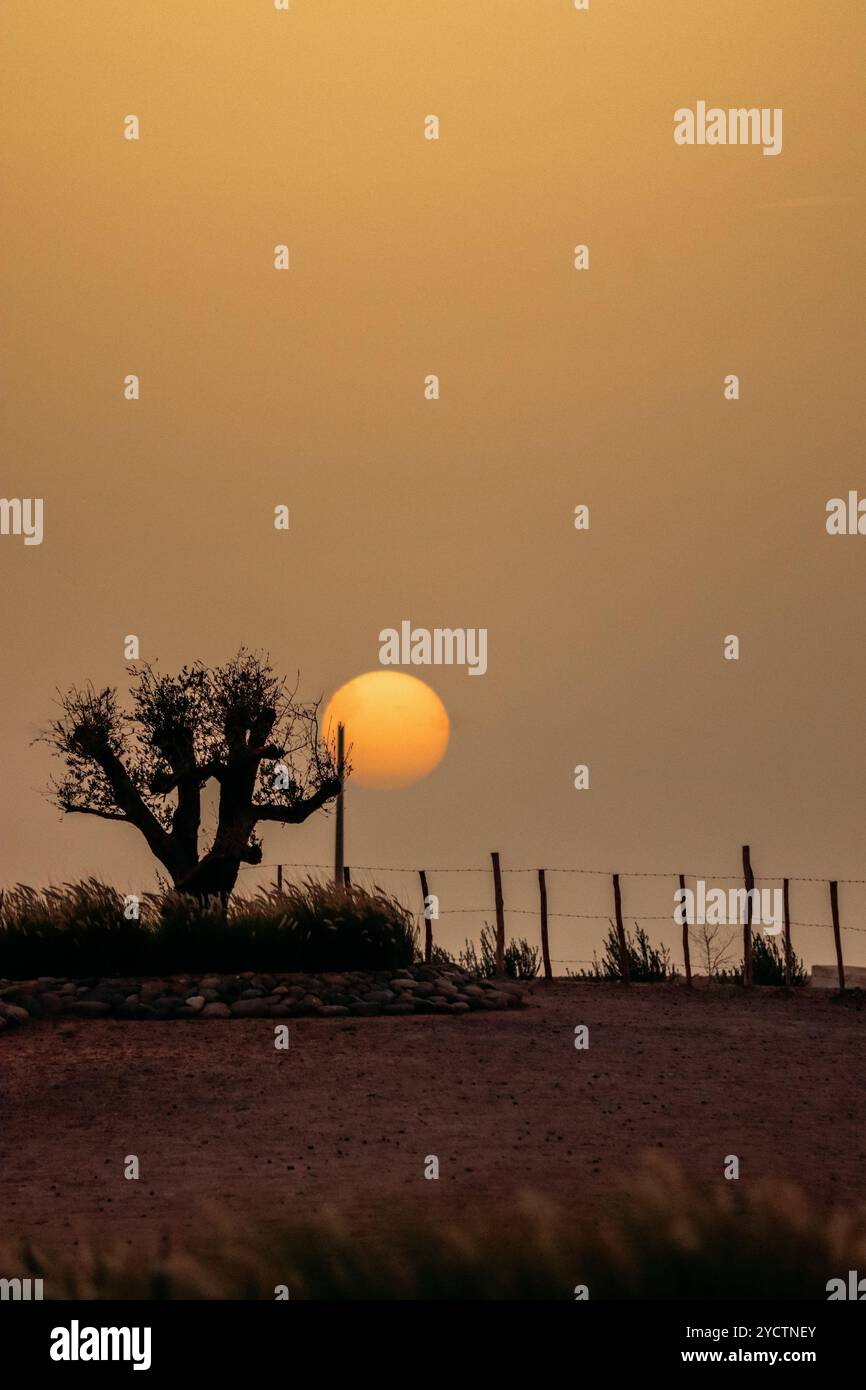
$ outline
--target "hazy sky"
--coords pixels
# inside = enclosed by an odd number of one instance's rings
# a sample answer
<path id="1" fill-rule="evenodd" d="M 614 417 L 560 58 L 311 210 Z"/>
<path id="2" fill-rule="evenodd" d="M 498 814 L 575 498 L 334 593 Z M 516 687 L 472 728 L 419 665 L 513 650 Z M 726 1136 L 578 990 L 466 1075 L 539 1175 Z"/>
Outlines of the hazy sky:
<path id="1" fill-rule="evenodd" d="M 437 877 L 432 866 L 537 865 L 737 873 L 741 843 L 751 841 L 756 872 L 866 878 L 864 538 L 826 535 L 825 502 L 866 484 L 863 462 L 863 4 L 858 0 L 791 5 L 789 0 L 594 0 L 585 14 L 562 0 L 294 0 L 285 14 L 266 0 L 83 0 L 73 7 L 7 0 L 3 7 L 4 289 L 4 496 L 45 499 L 44 544 L 0 535 L 4 603 L 2 880 L 43 883 L 95 873 L 134 890 L 153 886 L 153 862 L 134 829 L 59 814 L 40 797 L 52 759 L 30 741 L 52 714 L 56 686 L 125 683 L 122 638 L 133 632 L 164 670 L 258 646 L 316 696 L 377 665 L 379 629 L 400 624 L 488 628 L 488 673 L 422 669 L 453 719 L 449 754 L 429 780 L 402 792 L 349 791 L 346 853 L 350 864 L 427 866 L 443 906 L 493 906 L 487 875 Z M 676 146 L 673 112 L 698 103 L 783 108 L 784 149 Z M 319 818 L 301 829 L 265 827 L 265 861 L 329 860 L 334 819 Z M 609 884 L 573 875 L 551 878 L 551 911 L 609 912 Z M 673 881 L 625 881 L 625 914 L 672 912 Z M 605 923 L 557 921 L 553 955 L 584 960 Z M 829 920 L 823 887 L 792 886 L 794 920 Z M 795 939 L 810 960 L 832 961 L 832 934 L 810 929 Z M 842 885 L 843 922 L 866 926 L 866 892 Z M 508 876 L 507 903 L 535 908 L 534 878 Z M 441 924 L 450 946 L 478 924 L 470 913 Z M 866 960 L 866 934 L 850 933 L 845 953 Z M 141 375 L 141 400 L 122 399 L 126 374 Z M 291 507 L 290 531 L 274 531 L 273 507 Z M 723 399 L 726 374 L 740 375 L 741 400 Z M 573 789 L 575 764 L 590 765 L 590 790 Z M 723 638 L 740 636 L 740 661 L 723 660 Z M 290 246 L 291 270 L 272 268 L 277 243 Z M 590 246 L 590 270 L 573 269 L 575 244 Z M 576 504 L 590 506 L 590 531 L 574 531 Z M 122 138 L 127 114 L 141 118 L 141 140 Z M 424 400 L 427 374 L 440 375 L 441 400 Z M 440 140 L 423 139 L 427 114 L 441 120 Z M 535 935 L 534 917 L 513 917 L 509 927 Z M 417 895 L 412 877 L 383 881 Z"/>

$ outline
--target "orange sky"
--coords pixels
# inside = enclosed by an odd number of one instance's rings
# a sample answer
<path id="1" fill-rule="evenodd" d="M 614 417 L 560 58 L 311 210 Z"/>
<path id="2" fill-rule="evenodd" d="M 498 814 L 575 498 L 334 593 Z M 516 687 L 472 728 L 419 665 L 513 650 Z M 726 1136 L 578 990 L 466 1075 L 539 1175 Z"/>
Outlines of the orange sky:
<path id="1" fill-rule="evenodd" d="M 751 840 L 757 872 L 864 878 L 864 538 L 825 535 L 826 499 L 863 487 L 863 3 L 596 0 L 581 14 L 566 0 L 297 0 L 282 14 L 266 0 L 152 0 L 134 7 L 106 0 L 61 7 L 6 0 L 0 22 L 4 51 L 4 256 L 3 495 L 45 498 L 44 545 L 0 536 L 4 602 L 2 880 L 38 882 L 95 873 L 133 887 L 153 885 L 152 864 L 133 831 L 59 815 L 39 797 L 51 760 L 29 741 L 50 716 L 55 686 L 122 682 L 126 633 L 167 670 L 191 659 L 224 660 L 244 641 L 302 677 L 302 694 L 325 694 L 378 662 L 378 631 L 401 623 L 488 628 L 488 672 L 479 680 L 449 668 L 424 672 L 453 719 L 449 753 L 430 779 L 401 793 L 351 792 L 346 823 L 349 863 L 486 866 L 491 848 L 509 865 L 738 871 L 740 843 Z M 678 148 L 672 113 L 697 103 L 784 108 L 784 152 L 770 160 L 753 148 Z M 265 831 L 266 860 L 329 860 L 333 820 Z M 551 911 L 609 911 L 607 883 L 564 876 L 551 881 Z M 603 923 L 558 922 L 555 957 L 586 959 Z M 675 884 L 627 883 L 625 912 L 669 913 Z M 493 902 L 487 876 L 433 881 L 466 908 Z M 794 919 L 828 920 L 823 888 L 794 894 Z M 508 902 L 535 907 L 533 878 L 510 877 Z M 810 959 L 833 959 L 828 932 L 800 940 Z M 842 888 L 842 913 L 858 925 L 866 898 Z M 477 924 L 472 914 L 442 924 L 452 946 Z M 121 382 L 140 373 L 143 399 L 125 403 Z M 290 245 L 291 271 L 272 270 L 274 244 Z M 726 373 L 741 375 L 741 401 L 722 400 Z M 741 661 L 722 660 L 725 634 L 740 635 Z M 572 789 L 574 764 L 590 765 L 590 791 Z M 572 247 L 590 245 L 591 270 L 573 270 Z M 573 531 L 573 507 L 591 506 L 590 531 Z M 141 141 L 121 138 L 126 114 L 141 117 Z M 440 374 L 442 399 L 424 401 L 423 378 Z M 291 507 L 290 531 L 272 529 L 278 502 Z M 422 139 L 426 114 L 440 116 L 441 140 Z"/>

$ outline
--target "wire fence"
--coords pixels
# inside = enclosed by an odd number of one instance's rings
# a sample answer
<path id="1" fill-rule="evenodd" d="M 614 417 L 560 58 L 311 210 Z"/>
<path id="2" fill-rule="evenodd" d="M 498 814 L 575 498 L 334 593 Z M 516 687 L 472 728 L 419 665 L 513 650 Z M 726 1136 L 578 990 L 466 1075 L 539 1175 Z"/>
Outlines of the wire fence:
<path id="1" fill-rule="evenodd" d="M 838 904 L 838 887 L 866 887 L 866 877 L 829 879 L 816 875 L 794 875 L 752 874 L 748 845 L 743 848 L 744 869 L 739 873 L 697 873 L 680 870 L 611 870 L 584 866 L 560 865 L 544 868 L 500 865 L 498 854 L 492 855 L 494 899 L 478 906 L 449 906 L 441 902 L 438 894 L 430 895 L 437 906 L 432 920 L 428 910 L 427 879 L 463 875 L 491 879 L 491 867 L 474 864 L 429 866 L 422 870 L 410 865 L 348 865 L 344 870 L 346 882 L 356 882 L 358 875 L 412 875 L 420 885 L 421 912 L 427 931 L 427 952 L 432 942 L 432 922 L 441 918 L 461 917 L 490 918 L 495 912 L 498 940 L 503 938 L 505 916 L 539 919 L 547 974 L 551 965 L 594 965 L 592 959 L 556 956 L 549 954 L 548 922 L 609 922 L 619 933 L 624 952 L 623 915 L 636 924 L 665 923 L 670 927 L 683 927 L 683 958 L 675 963 L 690 975 L 688 936 L 695 922 L 678 920 L 674 912 L 636 911 L 631 903 L 627 915 L 622 912 L 619 884 L 623 880 L 666 880 L 683 887 L 687 879 L 715 887 L 736 883 L 738 895 L 745 889 L 747 895 L 767 886 L 783 888 L 785 909 L 784 924 L 786 957 L 791 958 L 791 930 L 833 930 L 840 985 L 844 987 L 841 933 L 866 934 L 866 927 L 842 922 Z M 614 903 L 597 911 L 547 908 L 546 875 L 558 875 L 604 880 L 614 884 Z M 830 892 L 831 921 L 822 921 L 790 916 L 788 904 L 790 885 L 821 885 Z M 542 893 L 539 906 L 514 905 L 505 901 L 501 883 L 506 875 L 510 883 L 519 875 L 530 875 L 538 879 Z M 319 872 L 334 875 L 334 864 L 304 862 L 245 865 L 245 869 L 273 873 L 277 887 L 282 885 L 284 874 Z M 746 920 L 725 921 L 724 926 L 749 926 L 755 917 L 748 906 Z M 748 968 L 749 938 L 747 933 L 744 946 L 744 970 Z M 753 895 L 745 900 L 750 906 L 755 899 Z"/>

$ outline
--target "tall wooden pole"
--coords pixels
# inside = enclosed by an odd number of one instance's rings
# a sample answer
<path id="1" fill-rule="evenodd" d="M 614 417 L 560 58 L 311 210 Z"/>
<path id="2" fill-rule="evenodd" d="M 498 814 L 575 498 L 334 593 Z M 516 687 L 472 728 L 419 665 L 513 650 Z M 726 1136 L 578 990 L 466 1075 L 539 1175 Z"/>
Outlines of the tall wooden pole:
<path id="1" fill-rule="evenodd" d="M 540 898 L 541 928 L 541 937 L 542 953 L 545 979 L 552 979 L 552 969 L 549 951 L 548 926 L 548 906 L 545 869 L 538 869 L 538 875 Z"/>
<path id="2" fill-rule="evenodd" d="M 747 894 L 744 915 L 743 940 L 743 984 L 748 987 L 752 985 L 752 951 L 751 928 L 751 907 L 752 903 L 751 892 L 754 888 L 754 878 L 750 858 L 750 848 L 747 844 L 742 849 L 744 880 Z"/>
<path id="3" fill-rule="evenodd" d="M 687 987 L 692 989 L 692 980 L 690 959 L 689 926 L 685 895 L 685 875 L 679 874 L 679 887 L 683 895 L 681 899 L 683 915 L 683 941 L 684 963 Z"/>
<path id="4" fill-rule="evenodd" d="M 500 862 L 499 852 L 492 852 L 491 856 L 493 868 L 495 896 L 496 922 L 496 973 L 500 976 L 504 974 L 505 928 L 504 919 L 504 905 L 502 889 Z"/>
<path id="5" fill-rule="evenodd" d="M 838 881 L 830 881 L 831 909 L 836 953 L 839 984 L 840 993 L 845 991 L 845 979 L 842 949 L 838 897 Z"/>
<path id="6" fill-rule="evenodd" d="M 280 863 L 277 867 L 276 886 L 278 894 L 282 894 L 283 888 L 283 867 Z"/>
<path id="7" fill-rule="evenodd" d="M 619 947 L 622 983 L 629 986 L 630 980 L 630 972 L 622 912 L 622 907 L 619 874 L 613 874 L 613 881 L 617 936 Z"/>
<path id="8" fill-rule="evenodd" d="M 424 907 L 424 923 L 425 933 L 424 956 L 425 964 L 431 964 L 433 944 L 432 937 L 432 922 L 429 914 L 430 910 L 428 905 L 429 891 L 426 871 L 422 869 L 419 873 Z"/>
<path id="9" fill-rule="evenodd" d="M 784 934 L 785 960 L 785 975 L 786 985 L 789 989 L 792 984 L 792 964 L 789 898 L 789 881 L 787 877 L 783 881 Z"/>
<path id="10" fill-rule="evenodd" d="M 335 837 L 335 882 L 339 887 L 343 887 L 345 883 L 344 864 L 344 791 L 343 787 L 344 771 L 344 725 L 339 722 L 337 736 L 337 770 L 340 787 L 337 799 Z"/>

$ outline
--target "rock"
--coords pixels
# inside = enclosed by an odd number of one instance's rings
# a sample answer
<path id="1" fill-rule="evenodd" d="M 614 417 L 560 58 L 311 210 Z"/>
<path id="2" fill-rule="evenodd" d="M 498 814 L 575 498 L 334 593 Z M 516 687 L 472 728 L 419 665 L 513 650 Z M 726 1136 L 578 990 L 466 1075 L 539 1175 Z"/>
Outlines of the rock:
<path id="1" fill-rule="evenodd" d="M 395 1003 L 387 1004 L 383 1007 L 383 1013 L 387 1015 L 402 1015 L 414 1013 L 415 1011 L 413 1004 L 409 1002 L 399 1002 Z"/>
<path id="2" fill-rule="evenodd" d="M 245 989 L 240 993 L 240 1000 L 252 1000 L 261 998 L 263 995 L 263 989 L 253 987 Z"/>
<path id="3" fill-rule="evenodd" d="M 450 1012 L 453 1014 L 463 1013 L 469 1011 L 469 1006 L 467 1003 L 458 1001 L 450 1004 Z"/>
<path id="4" fill-rule="evenodd" d="M 153 1009 L 149 1006 L 136 1002 L 123 1002 L 113 1010 L 114 1017 L 130 1020 L 139 1020 L 152 1017 L 154 1013 Z"/>
<path id="5" fill-rule="evenodd" d="M 108 1016 L 112 1010 L 108 1001 L 92 1000 L 77 1000 L 69 1004 L 66 1009 L 66 1013 L 77 1017 L 90 1018 L 100 1018 Z"/>
<path id="6" fill-rule="evenodd" d="M 458 995 L 458 991 L 455 986 L 447 982 L 440 981 L 437 988 L 435 997 L 443 997 L 450 1000 L 456 1000 Z"/>
<path id="7" fill-rule="evenodd" d="M 347 1007 L 333 1004 L 322 1004 L 316 1011 L 319 1017 L 327 1017 L 346 1016 L 349 1011 Z"/>
<path id="8" fill-rule="evenodd" d="M 198 1016 L 201 1018 L 231 1018 L 231 1010 L 226 1004 L 219 1002 L 212 1002 L 205 1004 Z"/>
<path id="9" fill-rule="evenodd" d="M 205 1006 L 206 1000 L 202 994 L 190 996 L 186 1001 L 186 1005 L 195 1013 L 199 1012 Z"/>
<path id="10" fill-rule="evenodd" d="M 371 1003 L 382 1004 L 389 1004 L 394 1003 L 396 997 L 390 989 L 369 990 L 366 996 L 366 1001 Z"/>
<path id="11" fill-rule="evenodd" d="M 29 1021 L 30 1016 L 27 1010 L 18 1005 L 4 1002 L 0 1004 L 0 1016 L 6 1021 L 10 1023 L 22 1024 Z"/>
<path id="12" fill-rule="evenodd" d="M 240 999 L 231 1004 L 230 1009 L 231 1016 L 245 1018 L 267 1018 L 269 1014 L 269 1007 L 265 1005 L 258 999 Z"/>
<path id="13" fill-rule="evenodd" d="M 64 1008 L 64 1002 L 58 994 L 49 991 L 45 991 L 39 996 L 42 1007 L 46 1015 L 56 1015 L 62 1013 Z"/>
<path id="14" fill-rule="evenodd" d="M 510 998 L 508 993 L 493 989 L 487 991 L 481 1003 L 486 1007 L 498 1009 L 509 1008 Z"/>
<path id="15" fill-rule="evenodd" d="M 215 975 L 208 975 L 201 979 L 198 986 L 199 992 L 206 995 L 208 991 L 217 991 L 223 986 L 223 977 Z"/>
<path id="16" fill-rule="evenodd" d="M 83 994 L 79 994 L 80 998 L 89 1001 L 102 1002 L 111 1004 L 113 998 L 117 993 L 117 989 L 109 985 L 101 985 L 89 989 Z"/>
<path id="17" fill-rule="evenodd" d="M 167 987 L 164 981 L 144 981 L 141 985 L 139 991 L 139 995 L 142 1000 L 152 1000 L 166 995 L 167 991 Z"/>
<path id="18" fill-rule="evenodd" d="M 29 1017 L 40 1018 L 44 1016 L 44 1011 L 38 996 L 22 989 L 4 990 L 3 1002 L 8 1006 L 12 1006 L 25 1010 Z"/>

